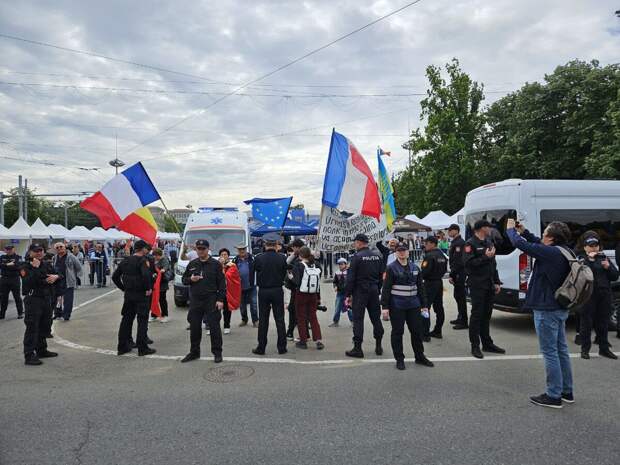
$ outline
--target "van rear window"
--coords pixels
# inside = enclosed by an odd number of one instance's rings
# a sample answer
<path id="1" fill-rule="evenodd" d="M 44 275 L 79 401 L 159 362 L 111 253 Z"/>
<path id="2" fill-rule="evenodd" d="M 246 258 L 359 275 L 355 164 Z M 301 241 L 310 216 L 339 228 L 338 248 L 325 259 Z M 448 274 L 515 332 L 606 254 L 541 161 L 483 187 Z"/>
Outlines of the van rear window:
<path id="1" fill-rule="evenodd" d="M 511 253 L 515 250 L 506 234 L 506 223 L 509 218 L 517 219 L 517 214 L 516 210 L 491 210 L 487 211 L 472 213 L 466 216 L 465 221 L 465 225 L 466 229 L 465 234 L 467 240 L 474 234 L 474 226 L 477 221 L 482 220 L 487 220 L 493 225 L 494 229 L 492 230 L 491 237 L 495 245 L 497 255 L 507 255 Z"/>
<path id="2" fill-rule="evenodd" d="M 571 230 L 572 236 L 571 246 L 575 247 L 580 236 L 585 232 L 589 230 L 593 230 L 597 232 L 601 238 L 604 249 L 609 250 L 615 250 L 620 241 L 620 210 L 572 210 L 542 210 L 540 214 L 541 222 L 541 231 L 544 231 L 547 225 L 553 221 L 560 221 L 566 223 Z"/>

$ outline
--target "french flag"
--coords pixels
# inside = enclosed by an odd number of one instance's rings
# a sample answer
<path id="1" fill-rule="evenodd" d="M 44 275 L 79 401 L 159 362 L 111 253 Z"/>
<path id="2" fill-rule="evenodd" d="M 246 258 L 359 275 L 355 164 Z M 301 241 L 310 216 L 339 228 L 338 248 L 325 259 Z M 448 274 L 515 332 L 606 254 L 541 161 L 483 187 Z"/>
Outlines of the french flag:
<path id="1" fill-rule="evenodd" d="M 327 206 L 353 214 L 361 214 L 379 219 L 381 214 L 381 206 L 378 188 L 371 171 L 363 157 L 351 141 L 334 130 L 332 134 L 323 191 L 322 203 Z"/>
<path id="2" fill-rule="evenodd" d="M 149 210 L 145 207 L 151 203 L 160 199 L 159 194 L 141 163 L 136 163 L 113 178 L 103 186 L 101 190 L 81 202 L 79 206 L 97 216 L 103 228 L 107 229 L 113 226 L 142 238 L 151 244 L 156 240 L 157 226 Z"/>

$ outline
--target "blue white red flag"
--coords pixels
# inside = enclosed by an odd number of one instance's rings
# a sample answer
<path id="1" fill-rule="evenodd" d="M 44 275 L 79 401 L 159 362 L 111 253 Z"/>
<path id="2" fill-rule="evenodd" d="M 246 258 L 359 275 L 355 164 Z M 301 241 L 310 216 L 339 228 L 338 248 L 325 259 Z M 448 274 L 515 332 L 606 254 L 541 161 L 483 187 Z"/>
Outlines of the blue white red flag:
<path id="1" fill-rule="evenodd" d="M 322 202 L 326 206 L 354 214 L 361 214 L 379 219 L 381 214 L 381 204 L 377 184 L 367 163 L 351 141 L 334 130 L 332 135 L 324 183 Z"/>

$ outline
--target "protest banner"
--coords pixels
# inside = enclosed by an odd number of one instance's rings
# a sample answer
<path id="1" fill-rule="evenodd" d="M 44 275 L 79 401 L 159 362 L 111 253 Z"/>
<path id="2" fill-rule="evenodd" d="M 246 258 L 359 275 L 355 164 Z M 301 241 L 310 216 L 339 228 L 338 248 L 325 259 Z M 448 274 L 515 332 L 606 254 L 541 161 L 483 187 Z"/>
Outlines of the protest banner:
<path id="1" fill-rule="evenodd" d="M 358 214 L 349 216 L 343 214 L 334 208 L 323 206 L 321 213 L 321 217 L 318 229 L 318 249 L 325 252 L 347 252 L 355 247 L 353 245 L 355 235 L 361 233 L 366 234 L 369 238 L 371 246 L 385 237 L 387 233 L 385 218 L 382 213 L 380 221 L 368 216 Z"/>

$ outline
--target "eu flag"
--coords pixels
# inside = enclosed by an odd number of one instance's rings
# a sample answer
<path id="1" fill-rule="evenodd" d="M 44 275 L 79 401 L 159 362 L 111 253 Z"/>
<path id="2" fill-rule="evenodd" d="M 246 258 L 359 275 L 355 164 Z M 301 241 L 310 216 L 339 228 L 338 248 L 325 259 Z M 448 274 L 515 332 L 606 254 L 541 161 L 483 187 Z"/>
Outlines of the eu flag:
<path id="1" fill-rule="evenodd" d="M 252 206 L 252 214 L 253 218 L 267 225 L 273 226 L 279 229 L 283 228 L 284 224 L 286 220 L 293 197 L 286 197 L 284 198 L 267 199 L 263 198 L 254 198 L 250 200 L 245 200 L 244 203 Z"/>

